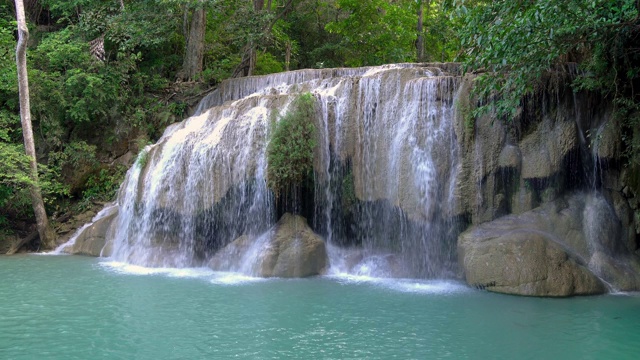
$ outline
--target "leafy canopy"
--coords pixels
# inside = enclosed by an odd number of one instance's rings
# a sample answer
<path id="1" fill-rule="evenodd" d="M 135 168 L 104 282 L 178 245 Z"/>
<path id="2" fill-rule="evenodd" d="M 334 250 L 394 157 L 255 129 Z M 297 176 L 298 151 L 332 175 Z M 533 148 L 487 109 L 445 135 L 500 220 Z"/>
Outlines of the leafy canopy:
<path id="1" fill-rule="evenodd" d="M 347 16 L 339 20 L 328 23 L 325 28 L 330 32 L 341 35 L 343 48 L 346 52 L 347 66 L 377 65 L 387 63 L 408 61 L 415 58 L 415 47 L 417 16 L 408 2 L 402 3 L 397 3 L 384 0 L 337 0 L 337 7 L 347 12 Z"/>
<path id="2" fill-rule="evenodd" d="M 495 1 L 453 0 L 452 4 L 461 25 L 458 31 L 464 51 L 463 58 L 468 69 L 482 72 L 477 80 L 476 92 L 484 100 L 496 100 L 491 105 L 501 116 L 515 116 L 520 100 L 525 96 L 533 94 L 543 83 L 545 76 L 553 75 L 565 62 L 576 62 L 580 67 L 575 86 L 600 91 L 606 94 L 616 90 L 617 80 L 610 74 L 623 67 L 621 63 L 629 60 L 623 49 L 634 27 L 637 36 L 638 10 L 636 0 L 503 0 Z"/>

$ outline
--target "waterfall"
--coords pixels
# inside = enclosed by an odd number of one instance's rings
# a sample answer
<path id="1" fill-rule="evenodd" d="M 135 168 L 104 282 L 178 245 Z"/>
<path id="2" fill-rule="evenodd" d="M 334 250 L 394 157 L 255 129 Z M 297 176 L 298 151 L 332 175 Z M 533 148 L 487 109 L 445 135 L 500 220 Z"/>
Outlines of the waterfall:
<path id="1" fill-rule="evenodd" d="M 450 66 L 423 66 L 416 63 L 352 69 L 305 70 L 225 81 L 201 102 L 194 116 L 168 128 L 157 143 L 146 147 L 128 173 L 118 196 L 119 212 L 112 257 L 116 260 L 146 266 L 173 267 L 201 266 L 221 248 L 243 235 L 258 239 L 278 220 L 274 195 L 266 186 L 267 163 L 266 150 L 272 125 L 300 93 L 310 92 L 316 98 L 318 146 L 315 152 L 313 206 L 308 222 L 327 242 L 332 272 L 395 277 L 443 277 L 455 272 L 455 234 L 450 230 L 455 224 L 451 213 L 458 158 L 454 127 L 454 100 L 460 78 L 449 73 Z"/>

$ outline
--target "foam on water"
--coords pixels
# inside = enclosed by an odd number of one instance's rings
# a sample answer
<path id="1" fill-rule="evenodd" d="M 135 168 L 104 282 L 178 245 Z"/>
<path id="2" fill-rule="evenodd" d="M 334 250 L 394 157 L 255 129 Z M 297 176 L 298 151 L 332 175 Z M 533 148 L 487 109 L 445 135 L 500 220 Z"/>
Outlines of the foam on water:
<path id="1" fill-rule="evenodd" d="M 222 272 L 214 271 L 208 268 L 152 268 L 115 261 L 104 261 L 99 264 L 108 271 L 114 272 L 120 274 L 142 276 L 157 275 L 175 278 L 194 278 L 207 280 L 216 285 L 233 285 L 267 281 L 267 279 L 263 278 L 253 277 L 238 273 L 232 272 Z"/>
<path id="2" fill-rule="evenodd" d="M 238 273 L 230 272 L 216 272 L 210 282 L 217 285 L 234 285 L 259 282 L 267 281 L 268 279 L 265 278 L 253 277 Z"/>
<path id="3" fill-rule="evenodd" d="M 201 278 L 213 276 L 214 272 L 210 269 L 206 268 L 152 268 L 115 261 L 104 261 L 99 264 L 108 270 L 121 274 L 138 275 L 165 275 L 170 277 L 185 278 Z"/>
<path id="4" fill-rule="evenodd" d="M 174 278 L 197 278 L 207 280 L 212 284 L 219 285 L 238 285 L 269 281 L 282 280 L 278 278 L 263 278 L 250 276 L 236 272 L 224 272 L 214 271 L 208 268 L 152 268 L 114 261 L 104 261 L 99 263 L 101 267 L 112 272 L 125 275 L 146 276 L 159 275 Z M 394 279 L 347 273 L 339 273 L 325 276 L 324 278 L 344 284 L 367 284 L 393 291 L 424 294 L 449 294 L 466 292 L 472 290 L 463 284 L 450 281 L 436 280 Z"/>
<path id="5" fill-rule="evenodd" d="M 357 284 L 362 283 L 369 284 L 394 291 L 411 293 L 430 294 L 451 294 L 472 291 L 469 287 L 457 282 L 440 280 L 395 279 L 375 277 L 364 275 L 355 275 L 348 273 L 337 273 L 326 277 L 341 283 L 348 284 Z"/>

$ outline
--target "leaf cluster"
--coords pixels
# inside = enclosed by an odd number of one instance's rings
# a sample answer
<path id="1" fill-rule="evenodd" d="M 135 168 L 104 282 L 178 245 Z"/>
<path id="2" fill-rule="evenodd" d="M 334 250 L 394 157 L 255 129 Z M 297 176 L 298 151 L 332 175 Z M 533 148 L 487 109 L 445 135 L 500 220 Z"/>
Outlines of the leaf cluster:
<path id="1" fill-rule="evenodd" d="M 566 75 L 566 63 L 576 63 L 579 71 L 575 84 L 577 88 L 596 90 L 607 94 L 615 90 L 617 80 L 609 75 L 619 67 L 618 61 L 625 51 L 618 48 L 632 35 L 634 26 L 637 37 L 638 10 L 636 0 L 562 0 L 500 1 L 454 0 L 455 16 L 462 25 L 458 30 L 464 52 L 461 56 L 467 69 L 479 73 L 476 83 L 475 92 L 485 102 L 478 112 L 493 110 L 501 117 L 512 118 L 516 113 L 522 98 L 538 91 L 549 77 Z"/>
<path id="2" fill-rule="evenodd" d="M 343 17 L 326 25 L 326 30 L 341 36 L 341 43 L 346 52 L 346 65 L 352 66 L 375 65 L 394 62 L 405 62 L 415 58 L 415 52 L 414 45 L 416 37 L 415 27 L 417 23 L 417 16 L 411 7 L 406 4 L 392 2 L 384 0 L 338 0 L 337 5 L 344 13 Z"/>
<path id="3" fill-rule="evenodd" d="M 316 101 L 312 94 L 306 93 L 297 97 L 291 104 L 287 112 L 275 125 L 272 131 L 267 149 L 267 160 L 268 164 L 267 179 L 267 186 L 273 190 L 277 197 L 296 186 L 300 186 L 312 174 L 313 168 L 314 150 L 317 144 L 316 135 Z"/>

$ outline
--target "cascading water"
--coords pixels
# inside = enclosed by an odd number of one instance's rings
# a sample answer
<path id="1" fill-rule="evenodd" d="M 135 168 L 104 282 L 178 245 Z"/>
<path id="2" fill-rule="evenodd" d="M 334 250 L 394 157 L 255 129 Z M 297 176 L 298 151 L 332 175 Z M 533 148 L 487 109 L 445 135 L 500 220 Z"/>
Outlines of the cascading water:
<path id="1" fill-rule="evenodd" d="M 449 270 L 452 252 L 447 247 L 445 232 L 451 224 L 446 222 L 448 207 L 452 199 L 450 190 L 457 160 L 453 132 L 453 94 L 456 84 L 453 78 L 433 75 L 407 78 L 407 71 L 382 73 L 375 69 L 363 75 L 358 82 L 345 90 L 351 93 L 351 101 L 346 101 L 344 96 L 328 96 L 322 104 L 326 124 L 323 174 L 319 178 L 327 180 L 317 182 L 316 199 L 322 211 L 317 211 L 315 223 L 333 244 L 353 244 L 361 246 L 362 252 L 351 249 L 332 255 L 333 259 L 345 257 L 353 259 L 335 264 L 334 270 L 374 276 L 442 276 L 444 270 Z M 353 155 L 347 159 L 342 154 L 353 150 Z"/>
<path id="2" fill-rule="evenodd" d="M 452 191 L 458 162 L 453 122 L 454 98 L 459 79 L 446 73 L 441 68 L 402 63 L 398 65 L 355 69 L 308 70 L 228 81 L 201 102 L 195 116 L 170 127 L 155 145 L 148 146 L 128 174 L 118 197 L 120 209 L 112 257 L 119 261 L 148 266 L 186 267 L 204 264 L 217 250 L 244 234 L 256 239 L 278 220 L 273 194 L 266 186 L 266 151 L 270 122 L 285 111 L 295 97 L 304 92 L 313 93 L 317 104 L 318 148 L 315 155 L 314 205 L 309 223 L 327 242 L 332 271 L 391 277 L 443 277 L 454 272 L 455 237 L 452 233 Z"/>
<path id="3" fill-rule="evenodd" d="M 590 257 L 588 267 L 608 288 L 611 293 L 619 291 L 618 286 L 608 281 L 622 274 L 630 280 L 636 277 L 635 261 L 631 259 L 625 245 L 621 240 L 625 237 L 616 211 L 606 198 L 603 191 L 605 181 L 606 161 L 602 156 L 611 151 L 601 149 L 603 137 L 607 126 L 612 126 L 610 122 L 602 121 L 610 116 L 593 116 L 592 112 L 585 113 L 578 104 L 580 100 L 574 92 L 573 96 L 574 106 L 574 114 L 580 142 L 580 151 L 585 192 L 584 197 L 583 222 L 582 226 Z"/>

